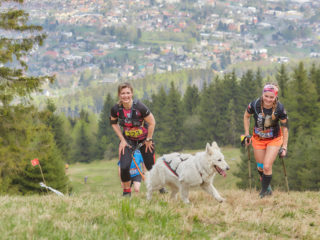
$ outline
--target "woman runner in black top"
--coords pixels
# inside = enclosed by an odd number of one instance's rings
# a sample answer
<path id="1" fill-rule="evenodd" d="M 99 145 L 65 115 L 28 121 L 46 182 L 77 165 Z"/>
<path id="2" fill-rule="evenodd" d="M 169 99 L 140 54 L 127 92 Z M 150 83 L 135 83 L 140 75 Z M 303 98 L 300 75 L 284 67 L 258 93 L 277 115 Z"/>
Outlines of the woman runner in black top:
<path id="1" fill-rule="evenodd" d="M 286 112 L 283 105 L 279 102 L 277 97 L 278 91 L 278 86 L 275 84 L 266 84 L 263 89 L 262 96 L 249 104 L 244 114 L 244 125 L 246 140 L 246 145 L 252 144 L 259 174 L 261 178 L 262 189 L 259 196 L 262 198 L 267 195 L 272 195 L 270 184 L 272 177 L 272 167 L 281 147 L 281 156 L 283 157 L 287 154 L 288 134 L 288 120 Z M 250 118 L 252 114 L 254 116 L 255 124 L 252 139 L 249 134 Z"/>
<path id="2" fill-rule="evenodd" d="M 119 152 L 121 174 L 121 179 L 123 183 L 123 195 L 130 195 L 131 191 L 130 184 L 131 180 L 130 173 L 130 167 L 132 159 L 131 154 L 133 148 L 143 141 L 144 143 L 140 150 L 147 170 L 151 169 L 155 162 L 155 147 L 152 138 L 155 126 L 155 120 L 153 115 L 145 105 L 139 101 L 133 101 L 133 89 L 130 83 L 123 83 L 118 86 L 118 93 L 119 103 L 112 107 L 111 111 L 110 122 L 115 132 L 120 139 Z M 122 131 L 120 128 L 121 125 Z"/>

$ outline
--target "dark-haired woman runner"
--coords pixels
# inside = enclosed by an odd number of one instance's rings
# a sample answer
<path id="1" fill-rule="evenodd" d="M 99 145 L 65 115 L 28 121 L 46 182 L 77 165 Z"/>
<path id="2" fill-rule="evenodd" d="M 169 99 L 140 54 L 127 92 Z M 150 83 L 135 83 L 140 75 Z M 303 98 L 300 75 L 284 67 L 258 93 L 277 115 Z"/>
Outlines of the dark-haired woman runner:
<path id="1" fill-rule="evenodd" d="M 251 102 L 248 106 L 244 114 L 244 127 L 246 138 L 246 145 L 252 144 L 254 150 L 254 154 L 257 164 L 257 168 L 261 178 L 262 189 L 259 195 L 262 198 L 267 195 L 272 195 L 270 184 L 272 177 L 272 166 L 279 153 L 281 147 L 281 156 L 283 157 L 287 154 L 288 134 L 288 117 L 283 105 L 278 100 L 278 86 L 275 84 L 266 84 L 263 89 L 261 97 Z M 250 121 L 251 114 L 254 116 L 255 124 L 252 137 L 249 135 Z"/>

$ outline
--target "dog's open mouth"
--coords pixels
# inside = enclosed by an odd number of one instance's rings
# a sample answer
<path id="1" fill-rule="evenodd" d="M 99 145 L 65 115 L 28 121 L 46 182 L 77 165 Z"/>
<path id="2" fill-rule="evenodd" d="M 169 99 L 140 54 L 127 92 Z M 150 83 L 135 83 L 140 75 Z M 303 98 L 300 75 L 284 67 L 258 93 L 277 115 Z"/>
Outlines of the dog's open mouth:
<path id="1" fill-rule="evenodd" d="M 218 167 L 219 166 L 214 165 L 215 168 L 218 173 L 224 177 L 226 177 L 226 175 L 227 175 L 225 171 Z"/>

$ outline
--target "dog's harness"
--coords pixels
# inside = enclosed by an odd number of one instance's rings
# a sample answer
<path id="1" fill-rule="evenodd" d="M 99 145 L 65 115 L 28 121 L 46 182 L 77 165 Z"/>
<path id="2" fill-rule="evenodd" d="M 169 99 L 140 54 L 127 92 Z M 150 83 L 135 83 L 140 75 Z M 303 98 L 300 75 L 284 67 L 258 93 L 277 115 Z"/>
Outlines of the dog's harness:
<path id="1" fill-rule="evenodd" d="M 174 170 L 171 166 L 172 160 L 168 161 L 163 157 L 163 159 L 162 157 L 164 163 L 168 168 L 175 176 L 179 177 L 179 174 L 178 176 L 177 171 L 179 167 L 182 162 L 187 160 L 188 158 L 183 159 L 181 156 L 180 159 L 181 161 L 180 162 Z M 202 184 L 203 183 L 202 174 L 200 171 L 198 171 L 200 176 L 202 180 Z"/>
<path id="2" fill-rule="evenodd" d="M 163 161 L 168 168 L 175 176 L 179 177 L 179 174 L 178 176 L 177 171 L 179 167 L 182 162 L 187 160 L 188 158 L 183 159 L 181 156 L 180 159 L 181 160 L 178 164 L 176 168 L 174 170 L 171 166 L 172 160 L 168 161 L 163 157 Z"/>

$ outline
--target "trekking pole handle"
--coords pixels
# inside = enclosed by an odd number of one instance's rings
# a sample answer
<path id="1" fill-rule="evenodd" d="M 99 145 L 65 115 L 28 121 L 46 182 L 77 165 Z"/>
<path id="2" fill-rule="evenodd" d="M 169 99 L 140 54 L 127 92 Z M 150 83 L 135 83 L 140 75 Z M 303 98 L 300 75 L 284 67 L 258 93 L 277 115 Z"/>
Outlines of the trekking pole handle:
<path id="1" fill-rule="evenodd" d="M 244 146 L 245 146 L 246 141 L 248 143 L 249 143 L 251 138 L 251 135 L 241 135 L 241 145 Z"/>
<path id="2" fill-rule="evenodd" d="M 278 154 L 280 158 L 283 158 L 287 156 L 287 150 L 286 148 L 280 147 Z M 283 151 L 285 151 L 286 152 L 285 156 L 282 156 Z"/>

